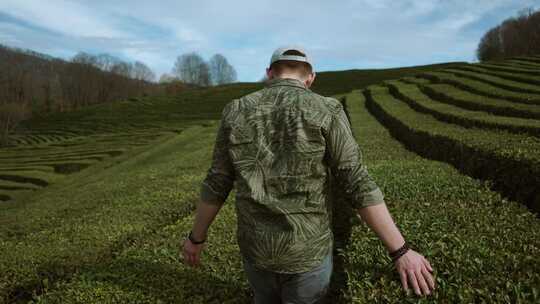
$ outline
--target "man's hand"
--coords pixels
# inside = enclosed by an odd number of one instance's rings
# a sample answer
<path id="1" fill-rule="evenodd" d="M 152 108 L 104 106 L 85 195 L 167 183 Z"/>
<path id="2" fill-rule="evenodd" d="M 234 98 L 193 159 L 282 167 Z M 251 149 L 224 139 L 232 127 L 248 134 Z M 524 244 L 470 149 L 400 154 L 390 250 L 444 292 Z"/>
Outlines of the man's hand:
<path id="1" fill-rule="evenodd" d="M 184 240 L 183 248 L 183 252 L 184 262 L 188 265 L 195 267 L 199 266 L 200 264 L 200 258 L 201 254 L 204 244 L 197 244 L 199 245 L 193 244 L 189 239 L 185 239 L 187 240 Z"/>
<path id="2" fill-rule="evenodd" d="M 403 287 L 408 295 L 409 291 L 408 283 L 410 282 L 414 290 L 417 295 L 427 295 L 431 294 L 431 291 L 435 289 L 435 282 L 431 273 L 433 270 L 429 262 L 421 255 L 411 249 L 397 260 L 395 263 L 396 268 L 400 276 L 401 282 Z"/>
<path id="3" fill-rule="evenodd" d="M 195 220 L 191 231 L 196 241 L 205 240 L 210 225 L 223 204 L 223 202 L 209 202 L 201 200 L 197 205 Z M 188 239 L 186 239 L 183 244 L 183 254 L 185 263 L 191 266 L 198 266 L 200 263 L 200 257 L 204 244 L 194 244 Z"/>

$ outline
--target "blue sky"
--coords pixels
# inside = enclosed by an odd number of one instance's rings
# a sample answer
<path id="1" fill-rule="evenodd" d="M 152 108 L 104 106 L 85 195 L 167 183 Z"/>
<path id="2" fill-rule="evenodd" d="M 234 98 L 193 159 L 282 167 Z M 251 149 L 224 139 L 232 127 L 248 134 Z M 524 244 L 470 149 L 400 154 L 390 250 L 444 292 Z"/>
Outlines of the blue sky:
<path id="1" fill-rule="evenodd" d="M 142 60 L 159 75 L 170 72 L 176 57 L 181 54 L 196 51 L 207 59 L 215 53 L 223 53 L 237 70 L 239 81 L 257 81 L 262 77 L 273 50 L 281 45 L 300 44 L 311 54 L 316 71 L 407 66 L 452 61 L 475 61 L 475 51 L 479 40 L 485 31 L 527 7 L 540 8 L 540 0 L 354 0 L 330 1 L 314 0 L 232 1 L 207 0 L 189 1 L 169 0 L 161 1 L 111 0 L 76 1 L 62 0 L 0 0 L 0 43 L 29 49 L 68 59 L 80 50 L 95 54 L 105 52 L 129 61 Z"/>

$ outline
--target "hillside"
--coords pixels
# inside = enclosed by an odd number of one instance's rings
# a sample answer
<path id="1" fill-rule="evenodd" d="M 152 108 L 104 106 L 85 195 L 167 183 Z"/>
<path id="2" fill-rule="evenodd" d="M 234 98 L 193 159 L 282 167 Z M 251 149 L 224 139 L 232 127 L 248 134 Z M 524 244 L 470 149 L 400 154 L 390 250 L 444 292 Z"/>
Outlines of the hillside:
<path id="1" fill-rule="evenodd" d="M 235 219 L 233 193 L 212 226 L 201 269 L 192 270 L 182 264 L 179 243 L 190 228 L 200 183 L 208 168 L 221 109 L 230 100 L 262 87 L 260 83 L 240 83 L 204 89 L 189 89 L 174 97 L 146 97 L 89 106 L 71 113 L 58 113 L 26 121 L 10 146 L 0 150 L 0 285 L 0 302 L 77 303 L 129 302 L 148 303 L 249 303 L 249 291 L 235 242 Z M 540 253 L 540 243 L 537 237 L 540 220 L 522 204 L 538 209 L 538 138 L 540 127 L 540 83 L 538 76 L 540 57 L 526 57 L 506 61 L 471 65 L 459 63 L 385 70 L 320 72 L 313 91 L 345 98 L 353 129 L 370 171 L 384 192 L 389 208 L 410 243 L 434 262 L 439 289 L 433 298 L 420 302 L 510 302 L 533 303 L 539 301 L 540 271 L 536 258 Z M 350 221 L 346 202 L 336 202 L 335 207 L 336 250 L 332 294 L 335 303 L 418 302 L 415 298 L 405 298 L 381 244 L 363 223 Z"/>
<path id="2" fill-rule="evenodd" d="M 147 145 L 161 135 L 173 135 L 180 132 L 187 127 L 200 124 L 205 120 L 219 119 L 223 107 L 228 101 L 264 87 L 262 83 L 237 83 L 208 88 L 199 88 L 187 89 L 176 97 L 131 98 L 127 100 L 104 104 L 91 105 L 70 113 L 54 113 L 24 121 L 19 128 L 18 133 L 10 137 L 10 146 L 3 150 L 0 156 L 0 200 L 7 201 L 14 197 L 23 197 L 54 182 L 68 174 L 78 171 L 107 158 L 120 155 L 134 147 Z M 348 92 L 353 88 L 360 88 L 386 80 L 417 74 L 439 68 L 461 65 L 458 63 L 393 69 L 371 70 L 353 70 L 337 72 L 320 72 L 312 91 L 325 95 Z"/>

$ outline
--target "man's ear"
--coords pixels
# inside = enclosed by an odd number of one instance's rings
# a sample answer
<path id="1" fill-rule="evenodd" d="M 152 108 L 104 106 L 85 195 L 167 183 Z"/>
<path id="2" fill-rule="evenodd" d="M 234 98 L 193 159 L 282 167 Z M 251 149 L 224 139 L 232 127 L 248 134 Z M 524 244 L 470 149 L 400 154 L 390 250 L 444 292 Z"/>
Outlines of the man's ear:
<path id="1" fill-rule="evenodd" d="M 313 83 L 315 79 L 316 75 L 315 71 L 314 73 L 313 71 L 307 78 L 305 82 L 306 86 L 309 88 Z"/>
<path id="2" fill-rule="evenodd" d="M 270 68 L 266 68 L 266 71 L 267 79 L 270 80 L 272 79 L 274 75 L 273 76 L 273 72 Z"/>

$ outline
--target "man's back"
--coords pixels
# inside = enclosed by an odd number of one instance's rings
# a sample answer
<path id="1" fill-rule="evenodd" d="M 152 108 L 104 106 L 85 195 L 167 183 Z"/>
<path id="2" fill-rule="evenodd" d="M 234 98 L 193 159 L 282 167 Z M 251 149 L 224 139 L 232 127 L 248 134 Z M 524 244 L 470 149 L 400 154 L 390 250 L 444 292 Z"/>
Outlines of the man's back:
<path id="1" fill-rule="evenodd" d="M 330 225 L 329 176 L 331 172 L 341 178 L 346 191 L 367 196 L 355 198 L 360 203 L 381 202 L 382 195 L 361 164 L 358 146 L 353 137 L 341 104 L 335 99 L 321 96 L 311 91 L 298 79 L 276 78 L 268 83 L 266 88 L 232 101 L 225 107 L 217 138 L 213 164 L 203 184 L 203 193 L 221 193 L 220 197 L 223 201 L 234 180 L 236 184 L 236 208 L 238 216 L 238 243 L 245 259 L 259 268 L 284 273 L 296 273 L 309 270 L 319 265 L 332 248 L 333 239 Z M 364 189 L 352 189 L 346 185 L 364 185 Z"/>
<path id="2" fill-rule="evenodd" d="M 310 58 L 301 47 L 282 47 L 274 51 L 266 72 L 269 82 L 266 88 L 228 103 L 224 109 L 214 148 L 212 164 L 201 186 L 201 194 L 192 231 L 184 245 L 184 259 L 191 265 L 197 265 L 208 228 L 236 183 L 236 206 L 238 221 L 238 242 L 248 280 L 253 290 L 256 304 L 286 302 L 312 303 L 320 301 L 327 292 L 332 271 L 332 233 L 330 227 L 330 175 L 333 185 L 338 185 L 343 196 L 382 240 L 396 264 L 403 287 L 407 290 L 409 280 L 417 293 L 429 294 L 435 285 L 428 260 L 409 248 L 386 208 L 382 192 L 371 178 L 362 162 L 360 150 L 353 136 L 349 122 L 341 104 L 337 100 L 315 94 L 308 89 L 316 78 Z"/>
<path id="3" fill-rule="evenodd" d="M 245 258 L 259 267 L 279 272 L 293 273 L 308 270 L 320 264 L 323 257 L 327 255 L 332 243 L 327 197 L 328 191 L 327 167 L 325 160 L 326 145 L 323 132 L 328 126 L 331 116 L 341 108 L 338 101 L 320 96 L 305 88 L 300 81 L 293 79 L 278 79 L 269 83 L 268 87 L 234 101 L 230 104 L 224 117 L 229 128 L 229 154 L 236 173 L 236 203 L 238 215 L 238 240 Z"/>

